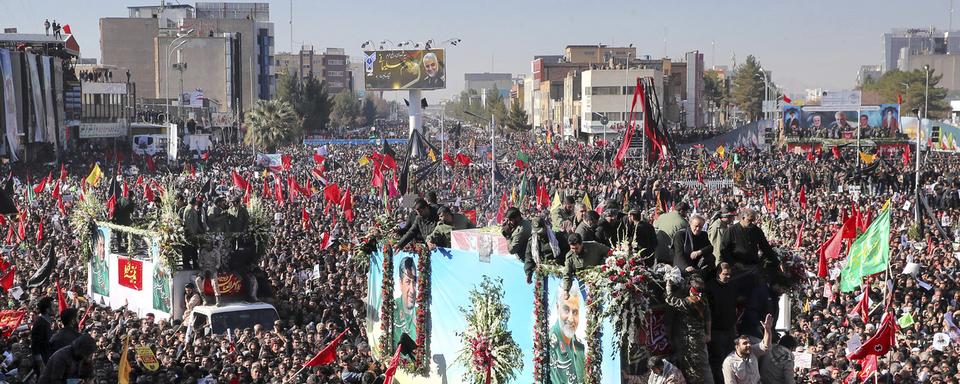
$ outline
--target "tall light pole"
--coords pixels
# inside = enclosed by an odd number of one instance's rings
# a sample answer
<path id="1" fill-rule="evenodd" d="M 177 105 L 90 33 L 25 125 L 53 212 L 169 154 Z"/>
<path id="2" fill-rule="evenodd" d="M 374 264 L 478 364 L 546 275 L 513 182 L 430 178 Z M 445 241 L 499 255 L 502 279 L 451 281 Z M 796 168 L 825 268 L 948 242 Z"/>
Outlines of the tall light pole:
<path id="1" fill-rule="evenodd" d="M 920 190 L 919 192 L 920 184 L 919 180 L 920 178 L 920 156 L 921 158 L 920 145 L 921 139 L 920 135 L 922 127 L 922 122 L 918 107 L 912 110 L 917 117 L 918 122 L 916 134 L 915 166 L 914 184 L 915 188 L 915 200 L 914 219 L 919 229 L 920 217 Z"/>
<path id="2" fill-rule="evenodd" d="M 166 50 L 165 86 L 165 92 L 166 116 L 168 129 L 171 128 L 169 90 L 169 72 L 171 65 L 170 60 L 172 51 L 181 47 L 182 45 L 187 43 L 187 39 L 196 29 L 191 29 L 182 34 L 178 34 L 178 37 L 171 41 Z"/>
<path id="3" fill-rule="evenodd" d="M 766 72 L 761 68 L 760 69 L 761 73 L 757 75 L 761 75 L 764 82 L 764 105 L 769 99 L 769 83 Z M 768 119 L 767 113 L 766 111 L 762 111 L 764 115 L 764 119 Z"/>

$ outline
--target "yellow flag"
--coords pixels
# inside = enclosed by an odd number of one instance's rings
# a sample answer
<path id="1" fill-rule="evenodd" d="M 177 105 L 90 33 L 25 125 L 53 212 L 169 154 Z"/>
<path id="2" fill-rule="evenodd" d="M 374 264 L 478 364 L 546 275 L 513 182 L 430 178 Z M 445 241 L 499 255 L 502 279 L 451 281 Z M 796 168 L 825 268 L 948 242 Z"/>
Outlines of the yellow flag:
<path id="1" fill-rule="evenodd" d="M 720 157 L 722 158 L 725 157 L 725 150 L 724 146 L 720 145 L 722 146 L 718 146 L 715 153 Z"/>
<path id="2" fill-rule="evenodd" d="M 102 178 L 103 178 L 103 174 L 100 168 L 98 163 L 94 165 L 94 166 L 89 175 L 87 176 L 86 181 L 87 184 L 96 187 L 99 183 Z"/>
<path id="3" fill-rule="evenodd" d="M 515 204 L 516 202 L 516 187 L 515 185 L 512 189 L 510 198 L 511 204 Z"/>
<path id="4" fill-rule="evenodd" d="M 125 337 L 123 345 L 123 349 L 121 354 L 119 367 L 118 372 L 118 382 L 121 384 L 129 384 L 129 379 L 131 368 L 128 358 L 129 342 L 129 335 Z"/>
<path id="5" fill-rule="evenodd" d="M 369 158 L 365 155 L 363 155 L 358 161 L 359 165 L 364 166 L 368 164 L 369 162 Z"/>
<path id="6" fill-rule="evenodd" d="M 553 198 L 550 209 L 553 210 L 559 208 L 561 205 L 561 198 L 560 200 L 559 195 L 556 191 Z"/>
<path id="7" fill-rule="evenodd" d="M 593 210 L 593 207 L 588 194 L 585 194 L 583 198 L 582 202 L 587 209 L 592 210 Z"/>
<path id="8" fill-rule="evenodd" d="M 868 165 L 872 164 L 876 159 L 877 155 L 873 154 L 866 153 L 861 151 L 859 154 L 861 161 Z"/>
<path id="9" fill-rule="evenodd" d="M 430 149 L 428 152 L 428 156 L 431 160 L 432 161 L 436 161 L 436 155 L 433 150 L 434 149 Z"/>

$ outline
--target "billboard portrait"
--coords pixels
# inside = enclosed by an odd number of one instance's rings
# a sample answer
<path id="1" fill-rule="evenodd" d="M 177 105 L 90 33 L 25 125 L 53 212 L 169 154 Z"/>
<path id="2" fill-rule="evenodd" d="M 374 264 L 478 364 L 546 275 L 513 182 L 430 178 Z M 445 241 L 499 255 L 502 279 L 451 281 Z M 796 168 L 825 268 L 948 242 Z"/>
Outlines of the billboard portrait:
<path id="1" fill-rule="evenodd" d="M 879 138 L 883 137 L 880 127 L 880 109 L 864 109 L 859 112 L 857 123 L 857 127 L 860 131 L 860 138 Z"/>
<path id="2" fill-rule="evenodd" d="M 801 111 L 800 107 L 791 105 L 785 105 L 783 108 L 783 129 L 786 136 L 799 136 L 801 127 Z"/>
<path id="3" fill-rule="evenodd" d="M 109 267 L 107 257 L 107 250 L 109 249 L 110 229 L 105 227 L 99 227 L 93 234 L 90 277 L 93 293 L 104 296 L 110 296 Z"/>
<path id="4" fill-rule="evenodd" d="M 804 110 L 802 122 L 802 136 L 826 139 L 856 139 L 856 129 L 859 116 L 857 111 L 853 111 L 822 109 L 811 110 L 813 108 Z"/>
<path id="5" fill-rule="evenodd" d="M 418 270 L 417 265 L 419 257 L 415 254 L 409 253 L 399 253 L 394 258 L 395 262 L 394 269 L 394 292 L 393 335 L 393 348 L 397 346 L 404 332 L 412 339 L 416 340 L 417 336 L 416 323 L 416 317 Z"/>
<path id="6" fill-rule="evenodd" d="M 548 302 L 548 345 L 549 365 L 546 371 L 550 378 L 550 383 L 583 383 L 585 379 L 586 355 L 586 317 L 587 313 L 586 298 L 586 291 L 581 281 L 574 279 L 569 290 L 563 290 L 562 279 L 551 276 L 548 280 L 550 296 Z"/>
<path id="7" fill-rule="evenodd" d="M 406 50 L 364 51 L 365 85 L 365 90 L 438 89 L 445 89 L 445 62 L 444 49 L 431 49 L 429 50 Z"/>
<path id="8" fill-rule="evenodd" d="M 880 129 L 884 135 L 883 137 L 896 137 L 900 129 L 900 104 L 880 104 L 880 121 L 879 125 Z"/>
<path id="9" fill-rule="evenodd" d="M 366 332 L 368 336 L 368 343 L 371 347 L 372 352 L 376 355 L 380 353 L 380 345 L 378 341 L 382 333 L 380 326 L 380 312 L 382 304 L 381 286 L 383 279 L 383 254 L 379 251 L 370 254 L 370 267 L 368 275 L 366 305 Z"/>

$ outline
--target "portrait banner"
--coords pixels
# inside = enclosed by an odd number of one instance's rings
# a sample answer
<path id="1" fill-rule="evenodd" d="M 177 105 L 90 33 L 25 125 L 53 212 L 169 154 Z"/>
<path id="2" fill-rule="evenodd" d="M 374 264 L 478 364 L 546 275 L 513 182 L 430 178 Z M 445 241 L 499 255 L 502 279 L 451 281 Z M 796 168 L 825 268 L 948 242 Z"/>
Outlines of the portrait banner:
<path id="1" fill-rule="evenodd" d="M 118 258 L 118 272 L 119 276 L 118 281 L 120 285 L 129 288 L 140 291 L 143 287 L 143 263 L 138 260 L 126 258 Z"/>
<path id="2" fill-rule="evenodd" d="M 11 161 L 17 161 L 19 157 L 15 154 L 19 151 L 18 128 L 16 96 L 16 91 L 14 87 L 13 72 L 10 51 L 6 49 L 0 49 L 0 76 L 2 76 L 3 85 L 4 116 L 6 129 L 5 132 L 9 149 L 9 154 Z"/>
<path id="3" fill-rule="evenodd" d="M 157 371 L 159 368 L 159 362 L 155 355 L 153 351 L 150 347 L 145 345 L 135 347 L 136 357 L 143 365 L 148 371 L 153 372 Z"/>
<path id="4" fill-rule="evenodd" d="M 161 266 L 159 262 L 153 262 L 153 288 L 152 292 L 153 296 L 153 309 L 167 313 L 171 313 L 172 289 L 171 279 L 167 270 Z M 159 260 L 159 247 L 156 241 L 150 241 L 150 251 L 152 260 Z"/>
<path id="5" fill-rule="evenodd" d="M 92 256 L 90 262 L 90 270 L 91 292 L 98 295 L 105 296 L 110 296 L 110 268 L 107 259 L 106 251 L 108 247 L 111 231 L 108 227 L 99 227 L 94 234 L 94 238 L 92 242 Z"/>
<path id="6" fill-rule="evenodd" d="M 443 49 L 432 49 L 428 50 L 396 50 L 364 51 L 365 90 L 431 89 L 440 89 L 445 88 L 445 58 Z"/>

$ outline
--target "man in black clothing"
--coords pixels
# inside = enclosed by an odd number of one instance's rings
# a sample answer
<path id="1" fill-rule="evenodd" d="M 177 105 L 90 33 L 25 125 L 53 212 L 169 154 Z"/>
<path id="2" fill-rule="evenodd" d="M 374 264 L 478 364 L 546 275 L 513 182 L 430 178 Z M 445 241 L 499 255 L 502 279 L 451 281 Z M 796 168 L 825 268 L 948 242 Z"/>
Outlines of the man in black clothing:
<path id="1" fill-rule="evenodd" d="M 599 220 L 599 213 L 589 210 L 584 213 L 583 221 L 575 228 L 575 233 L 579 234 L 583 241 L 597 241 L 596 233 Z"/>
<path id="2" fill-rule="evenodd" d="M 705 220 L 704 218 L 698 215 L 694 215 L 690 220 L 690 226 L 679 231 L 674 238 L 673 250 L 674 252 L 674 266 L 680 269 L 684 273 L 700 273 L 701 277 L 706 277 L 713 269 L 715 265 L 715 261 L 713 255 L 713 249 L 706 232 L 701 230 Z"/>
<path id="3" fill-rule="evenodd" d="M 754 270 L 760 266 L 778 265 L 779 261 L 774 251 L 768 242 L 762 230 L 755 224 L 757 220 L 757 213 L 753 210 L 748 208 L 741 212 L 739 221 L 728 228 L 721 242 L 721 261 L 729 263 L 734 266 L 735 274 L 743 270 Z"/>
<path id="4" fill-rule="evenodd" d="M 627 232 L 626 237 L 631 243 L 635 243 L 634 248 L 639 251 L 641 256 L 648 266 L 652 266 L 654 261 L 653 256 L 657 247 L 657 237 L 655 228 L 650 223 L 643 219 L 640 209 L 634 208 L 629 213 L 625 219 Z"/>
<path id="5" fill-rule="evenodd" d="M 52 355 L 49 362 L 40 375 L 36 384 L 80 382 L 93 377 L 94 372 L 92 362 L 93 353 L 97 351 L 97 346 L 93 338 L 87 335 L 82 335 L 75 340 L 68 346 L 63 348 Z"/>
<path id="6" fill-rule="evenodd" d="M 597 241 L 609 247 L 614 247 L 618 245 L 620 241 L 620 231 L 624 229 L 622 225 L 624 215 L 615 207 L 606 208 L 603 213 L 603 218 L 599 223 L 596 230 Z"/>
<path id="7" fill-rule="evenodd" d="M 710 334 L 711 338 L 708 345 L 709 364 L 714 377 L 714 382 L 719 383 L 723 382 L 722 368 L 723 360 L 733 349 L 733 340 L 736 336 L 737 318 L 737 300 L 736 289 L 731 283 L 732 266 L 727 263 L 720 263 L 717 269 L 716 277 L 707 281 L 705 293 L 712 317 Z"/>
<path id="8" fill-rule="evenodd" d="M 52 335 L 52 317 L 56 310 L 53 306 L 53 298 L 48 296 L 40 299 L 36 309 L 38 316 L 34 322 L 30 332 L 31 340 L 31 350 L 36 367 L 42 367 L 49 360 L 52 353 L 50 349 L 50 339 Z"/>
<path id="9" fill-rule="evenodd" d="M 439 220 L 438 212 L 436 208 L 423 199 L 418 199 L 415 204 L 414 208 L 417 214 L 416 218 L 410 226 L 406 230 L 405 234 L 401 237 L 396 246 L 396 250 L 401 250 L 409 243 L 413 241 L 425 241 L 434 230 Z"/>
<path id="10" fill-rule="evenodd" d="M 50 340 L 50 350 L 54 352 L 69 345 L 82 334 L 78 331 L 79 317 L 79 311 L 75 308 L 66 308 L 60 315 L 61 322 L 63 326 L 60 330 L 56 332 Z"/>

